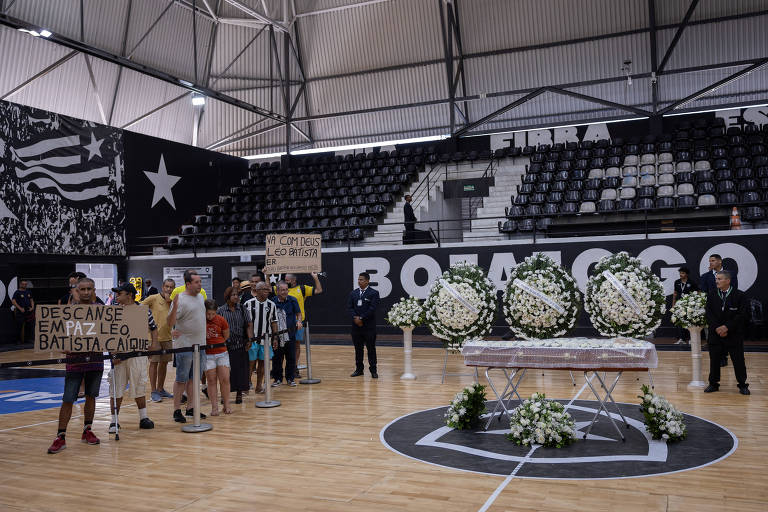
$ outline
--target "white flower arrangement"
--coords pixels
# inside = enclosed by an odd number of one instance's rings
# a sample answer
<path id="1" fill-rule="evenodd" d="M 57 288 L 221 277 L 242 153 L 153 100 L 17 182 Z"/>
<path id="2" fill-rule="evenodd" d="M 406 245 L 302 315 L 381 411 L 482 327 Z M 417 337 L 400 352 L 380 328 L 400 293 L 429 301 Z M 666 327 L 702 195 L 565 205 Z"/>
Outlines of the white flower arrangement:
<path id="1" fill-rule="evenodd" d="M 573 277 L 552 259 L 541 253 L 527 258 L 512 270 L 502 300 L 504 315 L 513 333 L 525 339 L 552 338 L 563 335 L 570 331 L 576 323 L 581 307 L 581 294 Z"/>
<path id="2" fill-rule="evenodd" d="M 386 318 L 387 322 L 394 326 L 401 328 L 414 328 L 424 323 L 424 311 L 418 299 L 414 297 L 403 298 L 392 306 L 388 313 Z"/>
<path id="3" fill-rule="evenodd" d="M 679 411 L 668 401 L 664 397 L 656 395 L 649 389 L 647 385 L 643 385 L 641 389 L 643 394 L 638 396 L 642 399 L 641 409 L 644 415 L 646 428 L 651 435 L 653 439 L 669 442 L 673 442 L 683 440 L 687 435 L 687 430 L 684 422 L 682 413 Z"/>
<path id="4" fill-rule="evenodd" d="M 659 327 L 665 308 L 666 299 L 659 278 L 637 258 L 632 258 L 626 251 L 601 258 L 597 264 L 586 288 L 585 308 L 589 314 L 593 325 L 603 336 L 619 336 L 642 337 L 650 334 Z"/>
<path id="5" fill-rule="evenodd" d="M 573 442 L 575 435 L 575 424 L 572 417 L 561 403 L 551 400 L 547 400 L 544 394 L 534 393 L 530 399 L 526 399 L 523 403 L 511 412 L 510 431 L 507 438 L 519 445 L 530 446 L 534 444 L 550 447 L 562 448 Z"/>
<path id="6" fill-rule="evenodd" d="M 433 335 L 455 346 L 461 347 L 465 339 L 480 338 L 490 333 L 496 309 L 496 288 L 479 266 L 465 262 L 461 262 L 453 265 L 436 280 L 424 305 L 426 321 Z"/>
<path id="7" fill-rule="evenodd" d="M 456 394 L 445 414 L 446 424 L 450 427 L 460 430 L 473 427 L 479 418 L 485 411 L 485 403 L 486 397 L 485 390 L 485 386 L 476 384 L 466 387 L 461 391 Z"/>
<path id="8" fill-rule="evenodd" d="M 672 323 L 677 326 L 685 328 L 692 327 L 706 327 L 706 302 L 707 300 L 705 292 L 693 292 L 681 296 L 670 310 Z"/>

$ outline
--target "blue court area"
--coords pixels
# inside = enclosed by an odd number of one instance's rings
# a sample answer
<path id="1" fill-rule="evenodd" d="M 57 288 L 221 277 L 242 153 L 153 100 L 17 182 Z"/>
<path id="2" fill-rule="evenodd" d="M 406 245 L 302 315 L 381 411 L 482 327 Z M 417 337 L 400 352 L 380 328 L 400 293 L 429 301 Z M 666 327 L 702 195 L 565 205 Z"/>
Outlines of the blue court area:
<path id="1" fill-rule="evenodd" d="M 60 407 L 64 386 L 63 373 L 60 377 L 57 372 L 51 372 L 52 376 L 48 377 L 14 378 L 0 381 L 0 415 L 31 411 L 52 408 Z M 106 372 L 100 388 L 99 396 L 109 396 L 109 390 Z M 76 403 L 83 403 L 83 398 Z"/>

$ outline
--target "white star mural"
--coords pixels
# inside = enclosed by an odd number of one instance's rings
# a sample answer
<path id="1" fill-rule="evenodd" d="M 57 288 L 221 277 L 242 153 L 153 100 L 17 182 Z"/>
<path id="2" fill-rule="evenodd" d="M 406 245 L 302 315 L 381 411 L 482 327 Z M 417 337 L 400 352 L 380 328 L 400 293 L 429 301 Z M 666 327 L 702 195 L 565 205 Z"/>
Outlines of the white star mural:
<path id="1" fill-rule="evenodd" d="M 83 146 L 89 153 L 88 162 L 95 156 L 101 157 L 101 146 L 104 140 L 105 139 L 96 139 L 94 134 L 95 133 L 91 132 L 91 142 L 88 144 Z"/>
<path id="2" fill-rule="evenodd" d="M 144 171 L 144 173 L 154 186 L 154 192 L 151 207 L 154 207 L 161 199 L 165 199 L 174 210 L 176 209 L 172 191 L 173 186 L 182 178 L 179 176 L 169 175 L 166 168 L 163 155 L 161 154 L 158 170 L 156 173 Z"/>

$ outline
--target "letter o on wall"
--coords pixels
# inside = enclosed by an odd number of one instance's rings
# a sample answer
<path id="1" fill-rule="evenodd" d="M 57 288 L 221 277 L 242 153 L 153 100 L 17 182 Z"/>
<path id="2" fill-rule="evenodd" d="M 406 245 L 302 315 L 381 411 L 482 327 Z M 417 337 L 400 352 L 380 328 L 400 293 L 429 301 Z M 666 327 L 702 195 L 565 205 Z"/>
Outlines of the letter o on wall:
<path id="1" fill-rule="evenodd" d="M 428 295 L 434 281 L 442 275 L 442 271 L 437 261 L 431 257 L 423 254 L 419 254 L 411 257 L 404 263 L 401 269 L 400 277 L 402 286 L 407 295 L 413 296 L 420 299 L 425 299 Z M 419 268 L 423 268 L 428 272 L 428 277 L 426 283 L 420 286 L 415 283 L 415 273 Z"/>
<path id="2" fill-rule="evenodd" d="M 708 249 L 700 261 L 700 274 L 706 273 L 709 268 L 709 255 L 714 253 L 719 254 L 725 259 L 729 258 L 734 260 L 738 266 L 738 272 L 737 276 L 738 280 L 739 290 L 744 291 L 748 290 L 756 281 L 758 272 L 758 265 L 756 259 L 751 251 L 739 244 L 733 243 L 722 243 Z"/>

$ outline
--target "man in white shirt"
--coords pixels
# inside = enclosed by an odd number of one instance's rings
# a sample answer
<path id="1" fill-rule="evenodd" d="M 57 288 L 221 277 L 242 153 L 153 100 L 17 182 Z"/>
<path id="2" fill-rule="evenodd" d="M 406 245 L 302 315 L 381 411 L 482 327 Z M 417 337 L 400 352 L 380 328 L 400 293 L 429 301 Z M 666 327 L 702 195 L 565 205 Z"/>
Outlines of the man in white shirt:
<path id="1" fill-rule="evenodd" d="M 201 278 L 196 271 L 190 269 L 184 272 L 185 290 L 174 297 L 171 310 L 167 322 L 173 330 L 173 348 L 191 347 L 195 345 L 206 346 L 206 321 L 204 299 L 200 292 L 202 288 Z M 174 420 L 181 423 L 185 423 L 186 419 L 182 414 L 180 409 L 182 393 L 186 387 L 187 396 L 192 397 L 192 390 L 200 376 L 191 375 L 193 364 L 194 352 L 181 352 L 175 354 L 176 366 L 176 375 L 173 392 L 174 404 Z M 193 407 L 187 407 L 186 416 L 193 416 Z M 204 369 L 204 364 L 201 360 L 200 368 Z M 205 353 L 200 350 L 200 358 Z M 201 413 L 201 418 L 206 417 Z"/>

